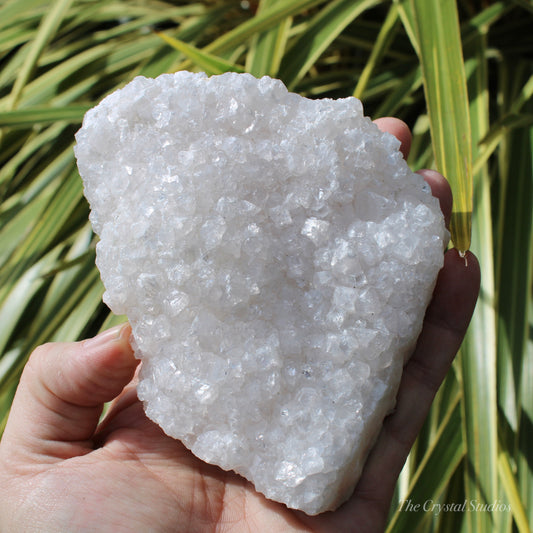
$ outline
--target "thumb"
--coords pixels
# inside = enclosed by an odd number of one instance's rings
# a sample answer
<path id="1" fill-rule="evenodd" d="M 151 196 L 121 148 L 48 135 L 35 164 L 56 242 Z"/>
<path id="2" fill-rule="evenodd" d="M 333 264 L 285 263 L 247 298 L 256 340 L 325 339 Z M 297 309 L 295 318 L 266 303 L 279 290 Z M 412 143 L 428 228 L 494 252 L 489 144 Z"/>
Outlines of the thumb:
<path id="1" fill-rule="evenodd" d="M 115 398 L 132 378 L 138 362 L 134 357 L 128 341 L 131 330 L 129 324 L 123 324 L 102 333 L 92 339 L 75 343 L 51 343 L 39 347 L 32 353 L 21 377 L 1 443 L 4 453 L 7 449 L 12 458 L 19 455 L 60 460 L 87 453 L 93 449 L 91 439 L 98 423 L 104 403 Z"/>

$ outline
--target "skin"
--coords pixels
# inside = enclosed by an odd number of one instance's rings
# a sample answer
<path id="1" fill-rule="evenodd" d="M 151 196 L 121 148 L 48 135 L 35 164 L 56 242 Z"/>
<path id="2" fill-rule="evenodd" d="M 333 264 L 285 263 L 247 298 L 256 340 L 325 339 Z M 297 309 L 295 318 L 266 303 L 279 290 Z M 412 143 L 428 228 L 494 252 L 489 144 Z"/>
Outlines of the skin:
<path id="1" fill-rule="evenodd" d="M 446 374 L 461 343 L 474 308 L 479 288 L 479 264 L 470 252 L 466 262 L 452 249 L 447 252 L 416 348 L 404 370 L 395 411 L 385 419 L 382 429 L 351 499 L 335 511 L 311 517 L 266 499 L 241 477 L 200 461 L 178 442 L 168 437 L 146 417 L 135 393 L 136 360 L 129 345 L 130 326 L 125 324 L 83 342 L 46 344 L 34 350 L 23 373 L 0 446 L 0 531 L 5 532 L 199 532 L 345 532 L 372 533 L 384 530 L 395 483 L 411 447 L 423 423 L 435 394 Z M 452 201 L 449 185 L 439 173 L 427 170 L 421 172 L 438 198 L 448 224 Z M 387 118 L 376 121 L 380 129 L 391 132 L 400 139 L 404 156 L 408 154 L 411 138 L 408 127 L 400 120 Z M 115 399 L 103 423 L 98 423 L 103 403 Z"/>

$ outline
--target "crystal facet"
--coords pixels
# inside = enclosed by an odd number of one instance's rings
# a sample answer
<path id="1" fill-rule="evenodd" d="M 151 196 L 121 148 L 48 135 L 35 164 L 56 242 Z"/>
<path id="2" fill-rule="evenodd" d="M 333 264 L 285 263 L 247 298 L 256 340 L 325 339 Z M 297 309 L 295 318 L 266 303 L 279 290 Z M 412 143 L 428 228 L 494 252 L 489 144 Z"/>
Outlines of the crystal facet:
<path id="1" fill-rule="evenodd" d="M 267 497 L 312 514 L 336 508 L 350 496 L 385 415 L 392 409 L 404 362 L 415 344 L 442 260 L 447 234 L 437 200 L 430 195 L 421 177 L 409 170 L 399 151 L 399 142 L 364 117 L 361 104 L 357 99 L 311 100 L 289 93 L 280 81 L 231 73 L 209 78 L 202 74 L 182 72 L 153 79 L 139 77 L 89 111 L 77 136 L 76 156 L 91 210 L 91 221 L 98 236 L 97 261 L 106 290 L 104 300 L 115 313 L 129 315 L 135 351 L 142 363 L 138 393 L 148 416 L 200 458 L 245 476 Z"/>

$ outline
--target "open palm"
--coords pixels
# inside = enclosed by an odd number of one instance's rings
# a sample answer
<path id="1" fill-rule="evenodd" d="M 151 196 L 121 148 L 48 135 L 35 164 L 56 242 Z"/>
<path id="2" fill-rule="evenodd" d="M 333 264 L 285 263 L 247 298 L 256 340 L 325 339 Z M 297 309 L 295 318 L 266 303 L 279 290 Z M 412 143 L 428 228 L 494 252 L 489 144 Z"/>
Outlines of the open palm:
<path id="1" fill-rule="evenodd" d="M 24 371 L 0 446 L 0 531 L 5 532 L 196 532 L 225 531 L 276 532 L 305 531 L 330 532 L 378 532 L 383 530 L 396 480 L 436 393 L 460 345 L 476 301 L 479 284 L 479 269 L 475 257 L 469 254 L 467 263 L 453 250 L 447 253 L 416 349 L 405 368 L 394 413 L 388 416 L 351 499 L 335 511 L 312 517 L 266 499 L 241 477 L 200 461 L 177 441 L 165 435 L 160 428 L 146 417 L 135 393 L 135 371 L 137 364 L 128 342 L 130 330 L 128 325 L 115 328 L 87 341 L 65 344 L 58 343 L 42 346 L 33 353 Z M 451 208 L 451 194 L 445 179 L 435 172 L 425 170 L 424 174 L 448 221 Z M 401 141 L 404 154 L 408 152 L 410 135 L 406 125 L 394 119 L 378 120 L 379 127 L 396 135 Z M 103 403 L 116 398 L 103 423 L 98 423 Z"/>

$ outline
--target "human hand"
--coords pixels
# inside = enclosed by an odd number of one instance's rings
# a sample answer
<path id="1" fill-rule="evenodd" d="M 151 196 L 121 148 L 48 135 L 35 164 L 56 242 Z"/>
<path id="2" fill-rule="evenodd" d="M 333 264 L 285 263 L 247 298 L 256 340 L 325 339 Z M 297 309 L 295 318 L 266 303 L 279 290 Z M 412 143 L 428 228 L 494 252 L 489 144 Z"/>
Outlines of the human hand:
<path id="1" fill-rule="evenodd" d="M 126 325 L 112 329 L 92 339 L 78 343 L 48 344 L 35 350 L 24 370 L 0 446 L 0 532 L 40 532 L 196 532 L 219 531 L 286 532 L 295 531 L 369 533 L 383 531 L 397 477 L 426 416 L 434 396 L 458 349 L 473 311 L 479 287 L 479 268 L 474 255 L 468 254 L 468 267 L 454 249 L 447 253 L 416 349 L 404 370 L 395 411 L 387 417 L 352 498 L 336 511 L 313 517 L 268 500 L 254 491 L 253 486 L 238 475 L 204 463 L 191 454 L 181 443 L 165 435 L 160 428 L 146 417 L 136 396 L 134 375 L 137 363 L 128 342 L 130 327 Z M 423 175 L 439 198 L 447 222 L 451 211 L 451 191 L 442 176 L 432 171 L 422 171 Z M 402 152 L 407 155 L 411 136 L 405 124 L 393 119 L 377 120 L 379 127 L 396 135 L 402 142 Z M 98 423 L 103 403 L 115 399 L 103 422 Z"/>

